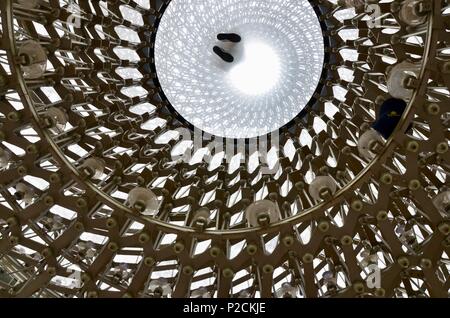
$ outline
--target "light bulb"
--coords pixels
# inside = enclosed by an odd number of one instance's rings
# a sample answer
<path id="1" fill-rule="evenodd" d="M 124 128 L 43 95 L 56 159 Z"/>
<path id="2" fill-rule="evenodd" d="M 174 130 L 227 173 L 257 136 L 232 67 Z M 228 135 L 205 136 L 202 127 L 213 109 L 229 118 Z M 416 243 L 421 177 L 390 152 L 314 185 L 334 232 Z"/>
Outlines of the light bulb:
<path id="1" fill-rule="evenodd" d="M 210 210 L 207 208 L 201 208 L 195 212 L 193 217 L 192 226 L 199 230 L 204 230 L 210 220 Z"/>
<path id="2" fill-rule="evenodd" d="M 433 202 L 435 206 L 439 211 L 445 215 L 450 215 L 450 191 L 446 191 L 439 193 L 433 200 Z"/>
<path id="3" fill-rule="evenodd" d="M 317 176 L 309 186 L 309 192 L 312 198 L 316 201 L 321 201 L 322 199 L 326 199 L 333 195 L 336 191 L 337 189 L 337 185 L 333 178 L 329 176 Z"/>
<path id="4" fill-rule="evenodd" d="M 8 165 L 11 158 L 11 154 L 8 150 L 0 148 L 0 169 L 6 168 Z"/>
<path id="5" fill-rule="evenodd" d="M 407 24 L 414 27 L 418 26 L 426 22 L 427 18 L 427 15 L 420 12 L 420 7 L 423 3 L 423 1 L 415 0 L 407 0 L 403 2 L 403 3 L 399 13 L 399 16 L 402 21 Z"/>
<path id="6" fill-rule="evenodd" d="M 377 152 L 384 143 L 384 141 L 380 133 L 373 129 L 369 129 L 361 135 L 358 141 L 358 150 L 360 155 L 367 160 L 371 160 L 375 158 Z"/>
<path id="7" fill-rule="evenodd" d="M 169 282 L 164 278 L 159 278 L 151 281 L 148 288 L 151 293 L 155 294 L 160 297 L 165 297 L 171 294 L 172 292 L 172 288 Z"/>
<path id="8" fill-rule="evenodd" d="M 138 187 L 133 189 L 129 192 L 128 201 L 131 207 L 135 208 L 144 215 L 152 215 L 156 213 L 159 207 L 159 201 L 155 194 L 150 189 Z"/>
<path id="9" fill-rule="evenodd" d="M 21 182 L 22 183 L 18 183 L 15 188 L 16 189 L 15 196 L 18 200 L 24 200 L 22 201 L 28 204 L 32 203 L 34 195 L 34 189 L 25 184 Z"/>
<path id="10" fill-rule="evenodd" d="M 67 114 L 62 110 L 58 108 L 52 107 L 48 109 L 47 109 L 43 117 L 46 122 L 47 127 L 54 130 L 56 132 L 54 133 L 59 133 L 63 132 L 65 128 L 68 121 Z"/>
<path id="11" fill-rule="evenodd" d="M 279 208 L 277 204 L 271 201 L 267 200 L 262 200 L 253 203 L 248 207 L 246 211 L 246 215 L 247 221 L 249 225 L 254 227 L 261 226 L 266 226 L 271 223 L 278 221 L 280 217 L 280 213 Z"/>
<path id="12" fill-rule="evenodd" d="M 37 79 L 43 76 L 47 68 L 47 54 L 44 48 L 37 41 L 29 40 L 22 43 L 18 51 L 18 55 L 23 59 L 21 63 L 22 65 L 23 76 L 27 79 Z"/>
<path id="13" fill-rule="evenodd" d="M 388 74 L 387 85 L 388 90 L 390 95 L 395 98 L 400 99 L 407 101 L 411 99 L 414 90 L 410 87 L 408 87 L 408 81 L 412 79 L 413 80 L 418 78 L 421 66 L 418 64 L 412 63 L 408 61 L 404 61 L 399 63 L 392 67 Z"/>
<path id="14" fill-rule="evenodd" d="M 201 287 L 201 288 L 194 290 L 191 294 L 191 298 L 211 298 L 211 294 L 210 293 L 205 287 Z"/>
<path id="15" fill-rule="evenodd" d="M 281 287 L 275 292 L 276 297 L 279 298 L 295 298 L 297 293 L 297 288 L 293 287 L 291 284 L 286 282 L 287 283 L 283 283 Z"/>
<path id="16" fill-rule="evenodd" d="M 82 165 L 81 164 L 81 169 L 86 175 L 95 180 L 100 180 L 103 175 L 104 170 L 105 168 L 105 164 L 103 160 L 99 158 L 93 157 L 86 159 Z"/>

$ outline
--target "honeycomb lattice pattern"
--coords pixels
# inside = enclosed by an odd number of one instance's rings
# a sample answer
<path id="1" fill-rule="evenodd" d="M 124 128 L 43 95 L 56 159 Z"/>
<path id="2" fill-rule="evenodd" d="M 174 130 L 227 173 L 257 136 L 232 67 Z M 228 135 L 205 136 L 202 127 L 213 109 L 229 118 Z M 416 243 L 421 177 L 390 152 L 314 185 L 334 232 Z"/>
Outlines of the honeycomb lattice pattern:
<path id="1" fill-rule="evenodd" d="M 308 104 L 317 87 L 322 74 L 325 53 L 321 27 L 313 8 L 307 1 L 286 0 L 281 3 L 277 0 L 229 1 L 212 0 L 187 2 L 178 0 L 171 2 L 165 11 L 159 25 L 155 45 L 155 63 L 159 81 L 166 96 L 173 106 L 188 122 L 213 135 L 238 138 L 246 138 L 266 134 L 276 130 L 288 123 Z M 245 79 L 241 80 L 234 78 L 243 75 L 238 66 L 230 66 L 217 59 L 212 51 L 213 46 L 218 44 L 215 36 L 223 31 L 238 33 L 241 37 L 243 42 L 230 48 L 238 64 L 250 53 L 245 50 L 253 45 L 264 48 L 262 44 L 268 44 L 279 61 L 278 72 L 274 70 L 270 71 L 269 60 L 260 70 L 260 77 L 267 77 L 268 84 L 262 83 L 263 87 L 273 85 L 268 92 L 257 94 L 258 88 L 247 88 L 252 94 L 239 89 L 235 82 L 246 87 Z M 249 70 L 259 73 L 257 69 Z"/>
<path id="2" fill-rule="evenodd" d="M 448 191 L 450 68 L 449 4 L 442 0 L 419 0 L 423 21 L 408 26 L 400 17 L 400 6 L 411 1 L 370 1 L 378 5 L 379 16 L 371 20 L 358 1 L 310 0 L 311 4 L 320 11 L 330 43 L 322 90 L 306 115 L 281 130 L 281 146 L 266 153 L 248 153 L 245 148 L 233 156 L 228 153 L 209 151 L 208 144 L 221 139 L 204 140 L 204 148 L 195 150 L 190 163 L 173 159 L 173 152 L 188 153 L 192 149 L 173 131 L 186 126 L 173 111 L 159 88 L 154 62 L 155 25 L 167 3 L 160 0 L 87 0 L 70 2 L 63 0 L 1 0 L 0 5 L 0 287 L 1 297 L 448 297 L 449 289 L 450 216 L 447 207 L 442 208 L 437 199 Z M 373 160 L 367 160 L 358 153 L 358 139 L 376 119 L 382 100 L 388 97 L 387 76 L 393 65 L 405 61 L 413 62 L 419 69 L 417 78 L 411 78 L 407 83 L 413 94 L 398 126 Z M 279 205 L 280 220 L 265 227 L 249 227 L 244 212 L 252 202 L 266 198 Z M 138 187 L 151 189 L 160 204 L 154 213 L 145 214 L 129 204 L 129 193 Z M 315 200 L 310 193 L 311 182 L 318 176 L 331 176 L 338 189 L 325 199 Z M 207 208 L 209 220 L 201 230 L 192 226 L 197 210 Z M 373 287 L 366 283 L 374 264 L 381 270 L 380 286 Z M 263 175 L 260 170 L 267 164 L 278 168 L 275 175 Z"/>

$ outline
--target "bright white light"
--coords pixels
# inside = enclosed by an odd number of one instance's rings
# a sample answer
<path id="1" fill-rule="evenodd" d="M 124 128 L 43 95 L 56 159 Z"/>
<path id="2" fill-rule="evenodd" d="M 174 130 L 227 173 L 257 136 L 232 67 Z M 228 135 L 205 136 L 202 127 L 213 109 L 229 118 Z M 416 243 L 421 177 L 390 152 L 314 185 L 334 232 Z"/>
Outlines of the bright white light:
<path id="1" fill-rule="evenodd" d="M 238 64 L 230 70 L 229 79 L 235 88 L 236 88 L 248 95 L 261 95 L 271 90 L 278 82 L 280 75 L 280 61 L 278 56 L 274 50 L 267 44 L 260 42 L 253 42 L 246 44 L 244 42 L 244 55 L 242 61 L 237 61 Z"/>
<path id="2" fill-rule="evenodd" d="M 155 40 L 155 65 L 161 87 L 169 102 L 183 118 L 194 126 L 212 135 L 230 138 L 250 138 L 264 135 L 275 131 L 289 122 L 299 114 L 310 101 L 318 86 L 322 74 L 325 55 L 323 32 L 316 13 L 310 2 L 302 0 L 171 0 L 161 19 Z M 218 33 L 237 33 L 243 40 L 237 44 L 217 40 Z M 234 57 L 234 63 L 226 63 L 212 51 L 215 45 Z"/>

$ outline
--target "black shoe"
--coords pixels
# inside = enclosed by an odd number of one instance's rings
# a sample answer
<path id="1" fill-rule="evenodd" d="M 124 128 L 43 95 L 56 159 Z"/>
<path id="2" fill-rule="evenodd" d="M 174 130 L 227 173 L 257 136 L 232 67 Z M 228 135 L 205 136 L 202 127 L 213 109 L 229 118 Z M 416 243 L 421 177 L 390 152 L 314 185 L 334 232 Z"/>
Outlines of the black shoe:
<path id="1" fill-rule="evenodd" d="M 230 54 L 226 52 L 221 48 L 217 46 L 214 46 L 213 50 L 215 54 L 216 54 L 223 60 L 228 63 L 232 63 L 234 61 L 234 57 Z"/>
<path id="2" fill-rule="evenodd" d="M 217 35 L 217 39 L 221 41 L 227 41 L 235 43 L 239 43 L 241 40 L 241 36 L 237 35 L 239 34 L 231 33 L 221 33 Z"/>

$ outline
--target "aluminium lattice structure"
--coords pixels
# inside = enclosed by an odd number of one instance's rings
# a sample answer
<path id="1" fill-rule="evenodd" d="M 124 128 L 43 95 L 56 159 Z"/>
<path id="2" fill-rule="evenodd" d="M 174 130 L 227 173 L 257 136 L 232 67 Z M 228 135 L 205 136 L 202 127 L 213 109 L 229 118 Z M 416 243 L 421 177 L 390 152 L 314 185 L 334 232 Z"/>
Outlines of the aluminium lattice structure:
<path id="1" fill-rule="evenodd" d="M 226 160 L 227 153 L 206 151 L 198 161 L 173 160 L 172 153 L 181 142 L 174 130 L 193 127 L 176 112 L 162 90 L 155 65 L 155 42 L 159 23 L 170 1 L 154 0 L 0 0 L 0 297 L 439 297 L 449 297 L 450 236 L 449 187 L 450 35 L 449 4 L 447 0 L 361 1 L 311 0 L 324 31 L 326 60 L 320 84 L 308 109 L 280 130 L 281 147 L 273 149 L 277 158 L 267 160 L 268 153 L 256 153 L 256 164 Z M 398 65 L 411 67 L 401 87 L 409 93 L 408 104 L 392 136 L 378 143 L 373 156 L 364 156 L 358 146 L 361 137 L 377 119 L 379 107 L 390 93 L 388 79 Z M 255 226 L 246 218 L 250 207 L 264 199 L 272 202 L 278 217 Z M 374 265 L 381 270 L 380 286 L 370 287 L 366 281 Z M 419 18 L 411 22 L 401 15 L 405 6 L 412 6 Z M 311 185 L 322 177 L 333 182 L 316 193 Z M 269 161 L 278 168 L 271 176 L 260 172 Z M 374 5 L 380 10 L 375 18 L 365 10 L 364 2 Z M 255 158 L 245 146 L 236 156 Z M 215 136 L 204 140 L 205 149 Z"/>

